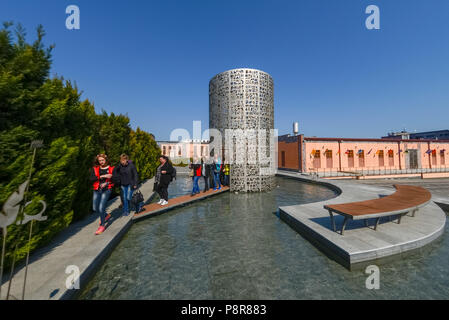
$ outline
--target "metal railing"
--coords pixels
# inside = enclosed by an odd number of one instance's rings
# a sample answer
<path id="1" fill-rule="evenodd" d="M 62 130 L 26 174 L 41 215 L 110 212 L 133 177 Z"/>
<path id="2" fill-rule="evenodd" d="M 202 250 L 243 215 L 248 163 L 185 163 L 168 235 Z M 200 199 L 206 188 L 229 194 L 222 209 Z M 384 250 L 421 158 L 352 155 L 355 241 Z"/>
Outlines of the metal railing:
<path id="1" fill-rule="evenodd" d="M 342 167 L 341 170 L 334 168 L 308 168 L 308 173 L 313 177 L 327 178 L 334 177 L 354 177 L 371 176 L 394 175 L 420 175 L 430 173 L 449 173 L 449 166 L 434 166 L 431 168 L 417 168 L 413 169 L 411 168 L 401 169 L 385 167 L 365 167 L 361 168 L 347 167 L 346 168 Z"/>

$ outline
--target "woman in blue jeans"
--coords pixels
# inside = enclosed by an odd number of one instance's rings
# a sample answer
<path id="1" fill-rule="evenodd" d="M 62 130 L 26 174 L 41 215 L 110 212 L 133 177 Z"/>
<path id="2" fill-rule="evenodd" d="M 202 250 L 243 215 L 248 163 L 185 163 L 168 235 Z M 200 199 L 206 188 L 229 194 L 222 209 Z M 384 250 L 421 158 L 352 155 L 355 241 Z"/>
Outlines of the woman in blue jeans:
<path id="1" fill-rule="evenodd" d="M 199 159 L 195 159 L 194 163 L 190 166 L 193 171 L 193 187 L 192 191 L 191 196 L 193 196 L 199 193 L 200 193 L 199 182 L 200 179 L 202 175 L 202 167 L 200 163 L 199 164 Z"/>
<path id="2" fill-rule="evenodd" d="M 106 214 L 106 205 L 111 193 L 111 189 L 112 189 L 114 185 L 112 179 L 114 167 L 108 165 L 108 160 L 106 154 L 99 154 L 96 158 L 96 165 L 92 168 L 90 180 L 93 184 L 93 211 L 99 213 L 100 219 L 100 225 L 95 234 L 98 235 L 104 232 L 106 227 L 106 223 L 109 219 L 111 217 L 110 214 Z"/>
<path id="3" fill-rule="evenodd" d="M 120 181 L 121 189 L 121 193 L 123 201 L 123 215 L 128 216 L 130 212 L 130 202 L 132 198 L 133 191 L 137 188 L 138 182 L 138 176 L 137 171 L 135 165 L 131 162 L 126 154 L 122 154 L 120 157 L 120 164 L 115 168 L 114 172 L 114 176 L 117 181 Z"/>
<path id="4" fill-rule="evenodd" d="M 213 167 L 214 182 L 214 186 L 213 190 L 220 190 L 221 188 L 220 175 L 222 163 L 221 165 L 221 159 L 216 155 L 214 156 Z"/>

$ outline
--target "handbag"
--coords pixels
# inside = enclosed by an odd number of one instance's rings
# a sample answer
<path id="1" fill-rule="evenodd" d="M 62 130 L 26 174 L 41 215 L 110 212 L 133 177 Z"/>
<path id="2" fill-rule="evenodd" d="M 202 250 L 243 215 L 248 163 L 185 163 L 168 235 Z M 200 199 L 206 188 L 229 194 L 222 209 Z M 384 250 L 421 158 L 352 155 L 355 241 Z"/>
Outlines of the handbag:
<path id="1" fill-rule="evenodd" d="M 131 201 L 135 208 L 136 213 L 138 213 L 145 210 L 144 209 L 143 207 L 144 205 L 144 198 L 140 190 L 136 190 L 133 195 Z"/>
<path id="2" fill-rule="evenodd" d="M 133 195 L 132 198 L 132 202 L 137 206 L 139 203 L 144 202 L 144 198 L 140 190 L 136 190 Z"/>

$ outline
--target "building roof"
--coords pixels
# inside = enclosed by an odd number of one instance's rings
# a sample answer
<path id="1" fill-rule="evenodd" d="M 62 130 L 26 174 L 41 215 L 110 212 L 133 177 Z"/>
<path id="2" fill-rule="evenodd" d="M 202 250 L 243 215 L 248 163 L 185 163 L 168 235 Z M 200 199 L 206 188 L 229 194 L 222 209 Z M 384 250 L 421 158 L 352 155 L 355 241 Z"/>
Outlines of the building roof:
<path id="1" fill-rule="evenodd" d="M 366 142 L 396 142 L 394 143 L 401 142 L 421 142 L 442 143 L 449 143 L 449 140 L 445 140 L 425 139 L 402 139 L 386 138 L 382 139 L 376 138 L 378 139 L 368 138 L 331 138 L 309 137 L 304 137 L 304 140 L 313 141 L 345 141 Z"/>
<path id="2" fill-rule="evenodd" d="M 425 138 L 435 140 L 439 139 L 440 136 L 445 136 L 449 137 L 449 132 L 448 128 L 443 130 L 438 130 L 422 132 L 406 132 L 405 130 L 400 132 L 394 132 L 388 133 L 388 135 L 387 136 L 383 136 L 382 139 L 394 138 L 398 139 L 402 136 L 407 136 L 412 139 L 421 139 Z"/>
<path id="3" fill-rule="evenodd" d="M 162 140 L 158 141 L 155 142 L 159 143 L 177 144 L 184 143 L 196 143 L 207 144 L 211 142 L 208 140 L 204 140 L 190 139 L 190 140 L 172 141 L 164 141 Z"/>

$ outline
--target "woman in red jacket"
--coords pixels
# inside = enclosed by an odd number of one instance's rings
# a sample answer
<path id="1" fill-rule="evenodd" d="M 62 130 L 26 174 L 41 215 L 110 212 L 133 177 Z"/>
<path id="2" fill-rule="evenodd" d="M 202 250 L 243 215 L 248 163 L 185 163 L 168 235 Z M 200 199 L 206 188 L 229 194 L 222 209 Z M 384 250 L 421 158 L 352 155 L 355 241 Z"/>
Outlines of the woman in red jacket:
<path id="1" fill-rule="evenodd" d="M 96 165 L 92 168 L 90 180 L 93 184 L 93 210 L 100 214 L 100 225 L 98 229 L 95 234 L 98 235 L 104 232 L 107 222 L 111 216 L 108 213 L 106 216 L 106 205 L 111 193 L 111 189 L 112 189 L 114 185 L 112 181 L 112 175 L 114 167 L 108 165 L 108 157 L 104 154 L 99 154 L 96 158 Z"/>

